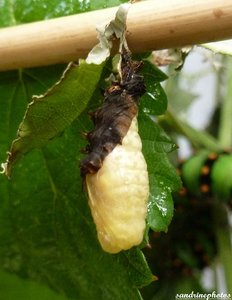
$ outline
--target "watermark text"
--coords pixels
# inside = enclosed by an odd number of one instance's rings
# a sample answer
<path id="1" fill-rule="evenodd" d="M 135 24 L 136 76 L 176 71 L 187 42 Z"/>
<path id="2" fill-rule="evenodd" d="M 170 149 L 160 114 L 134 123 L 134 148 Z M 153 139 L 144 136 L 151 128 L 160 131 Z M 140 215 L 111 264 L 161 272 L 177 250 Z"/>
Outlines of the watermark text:
<path id="1" fill-rule="evenodd" d="M 201 299 L 208 300 L 212 299 L 219 300 L 232 300 L 231 294 L 223 293 L 218 293 L 214 291 L 210 293 L 201 293 L 192 291 L 191 293 L 180 293 L 176 294 L 175 300 L 176 299 L 183 299 L 181 300 L 190 299 Z"/>

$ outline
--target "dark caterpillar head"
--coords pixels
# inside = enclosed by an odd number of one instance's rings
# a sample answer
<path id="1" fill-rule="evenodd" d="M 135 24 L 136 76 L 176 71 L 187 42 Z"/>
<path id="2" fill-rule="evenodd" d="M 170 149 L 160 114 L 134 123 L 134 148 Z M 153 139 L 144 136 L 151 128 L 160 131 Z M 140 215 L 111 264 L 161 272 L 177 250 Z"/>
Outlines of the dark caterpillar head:
<path id="1" fill-rule="evenodd" d="M 101 168 L 102 164 L 102 159 L 100 154 L 98 153 L 91 152 L 91 154 L 88 154 L 81 162 L 80 166 L 80 170 L 81 176 L 84 178 L 88 173 L 93 174 L 95 173 Z"/>
<path id="2" fill-rule="evenodd" d="M 116 135 L 111 139 L 110 137 L 104 136 L 104 139 L 100 139 L 97 132 L 93 132 L 90 136 L 90 142 L 91 143 L 86 146 L 85 151 L 88 153 L 86 157 L 81 160 L 80 165 L 80 171 L 81 175 L 83 178 L 88 174 L 93 174 L 97 172 L 102 166 L 104 158 L 113 150 L 115 144 L 119 144 L 120 142 L 119 137 L 120 136 Z"/>

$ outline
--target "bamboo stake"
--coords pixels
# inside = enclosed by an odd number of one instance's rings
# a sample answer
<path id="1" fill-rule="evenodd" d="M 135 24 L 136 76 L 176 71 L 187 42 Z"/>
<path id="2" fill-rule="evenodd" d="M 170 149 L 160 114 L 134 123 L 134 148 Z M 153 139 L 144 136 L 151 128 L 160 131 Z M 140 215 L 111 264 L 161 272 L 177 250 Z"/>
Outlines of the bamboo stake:
<path id="1" fill-rule="evenodd" d="M 134 52 L 140 52 L 209 42 L 232 38 L 232 0 L 190 0 L 186 1 L 180 0 L 165 0 L 161 1 L 149 0 L 133 4 L 129 10 L 127 22 L 127 38 L 130 49 Z M 117 8 L 110 8 L 101 10 L 27 24 L 5 28 L 0 30 L 0 70 L 7 70 L 25 67 L 29 67 L 53 64 L 66 62 L 80 58 L 85 58 L 90 49 L 97 43 L 96 25 L 108 22 L 114 18 Z"/>

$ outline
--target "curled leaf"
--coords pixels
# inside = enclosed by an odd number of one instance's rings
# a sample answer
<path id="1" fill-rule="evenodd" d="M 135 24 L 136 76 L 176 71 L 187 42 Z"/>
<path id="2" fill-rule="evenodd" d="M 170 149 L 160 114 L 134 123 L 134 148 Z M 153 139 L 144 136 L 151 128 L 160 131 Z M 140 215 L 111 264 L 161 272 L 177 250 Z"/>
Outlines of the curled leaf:
<path id="1" fill-rule="evenodd" d="M 59 81 L 43 95 L 39 96 L 33 96 L 32 101 L 28 106 L 22 122 L 19 127 L 17 137 L 12 143 L 6 162 L 2 164 L 3 172 L 9 177 L 11 173 L 12 165 L 24 154 L 35 148 L 39 148 L 45 145 L 48 141 L 56 136 L 72 123 L 85 108 L 93 93 L 100 78 L 103 65 L 86 64 L 85 62 L 81 62 L 79 66 L 72 64 L 70 64 Z"/>

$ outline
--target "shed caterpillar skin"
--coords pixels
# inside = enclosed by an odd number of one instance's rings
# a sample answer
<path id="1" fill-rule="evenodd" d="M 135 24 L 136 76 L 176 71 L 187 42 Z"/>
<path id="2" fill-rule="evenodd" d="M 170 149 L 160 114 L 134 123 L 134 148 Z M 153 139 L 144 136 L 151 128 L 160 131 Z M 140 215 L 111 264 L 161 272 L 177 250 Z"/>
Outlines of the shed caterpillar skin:
<path id="1" fill-rule="evenodd" d="M 142 145 L 138 132 L 137 119 L 135 116 L 127 133 L 123 139 L 121 145 L 117 145 L 114 149 L 105 159 L 102 166 L 96 174 L 87 174 L 86 181 L 89 198 L 89 203 L 94 221 L 97 228 L 99 242 L 104 250 L 111 253 L 116 253 L 122 250 L 126 250 L 141 243 L 143 238 L 147 208 L 147 202 L 149 191 L 149 185 L 147 167 L 145 160 L 141 151 Z"/>
<path id="2" fill-rule="evenodd" d="M 137 104 L 139 100 L 139 97 L 143 95 L 145 91 L 143 76 L 136 74 L 141 67 L 141 62 L 133 61 L 126 55 L 122 57 L 122 82 L 114 82 L 112 86 L 104 92 L 104 101 L 102 106 L 90 115 L 95 126 L 94 130 L 87 134 L 87 138 L 89 143 L 84 151 L 88 154 L 81 162 L 80 168 L 82 177 L 84 177 L 89 173 L 96 173 L 101 167 L 105 157 L 113 150 L 115 146 L 121 143 L 129 128 L 132 120 L 136 116 L 138 109 Z"/>
<path id="3" fill-rule="evenodd" d="M 122 250 L 126 250 L 142 242 L 145 226 L 149 188 L 148 176 L 146 163 L 142 153 L 142 147 L 141 140 L 138 133 L 137 118 L 138 104 L 140 96 L 145 92 L 143 77 L 137 73 L 141 66 L 140 62 L 132 61 L 127 53 L 122 55 L 121 70 L 121 81 L 116 82 L 105 92 L 103 105 L 93 113 L 91 115 L 95 129 L 86 135 L 89 142 L 86 148 L 87 155 L 81 162 L 80 168 L 81 174 L 85 179 L 91 212 L 96 225 L 99 241 L 103 249 L 107 252 L 116 253 Z"/>

